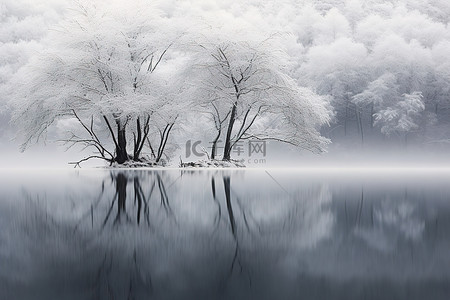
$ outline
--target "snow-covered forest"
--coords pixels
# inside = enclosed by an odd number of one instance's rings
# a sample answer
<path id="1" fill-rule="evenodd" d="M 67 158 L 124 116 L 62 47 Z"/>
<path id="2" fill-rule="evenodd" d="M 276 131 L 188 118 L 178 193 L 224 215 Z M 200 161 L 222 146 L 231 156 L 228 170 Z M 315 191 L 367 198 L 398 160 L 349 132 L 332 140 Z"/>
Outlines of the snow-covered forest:
<path id="1" fill-rule="evenodd" d="M 201 140 L 212 146 L 205 152 L 210 158 L 233 159 L 232 148 L 243 141 L 253 140 L 278 142 L 316 153 L 336 149 L 366 149 L 373 146 L 443 148 L 450 142 L 450 27 L 450 3 L 445 0 L 383 0 L 221 1 L 199 0 L 137 1 L 19 1 L 5 0 L 0 5 L 0 135 L 6 140 L 14 136 L 24 149 L 37 141 L 57 140 L 66 147 L 85 148 L 83 159 L 96 158 L 121 164 L 129 160 L 140 161 L 148 159 L 155 163 L 169 160 L 190 140 Z"/>

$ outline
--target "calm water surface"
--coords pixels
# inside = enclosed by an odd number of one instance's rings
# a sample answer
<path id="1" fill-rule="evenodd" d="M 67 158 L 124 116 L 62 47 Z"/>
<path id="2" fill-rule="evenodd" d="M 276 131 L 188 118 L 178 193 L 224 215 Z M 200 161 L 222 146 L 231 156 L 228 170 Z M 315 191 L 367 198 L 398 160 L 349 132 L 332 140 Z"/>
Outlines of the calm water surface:
<path id="1" fill-rule="evenodd" d="M 70 170 L 66 171 L 0 171 L 0 299 L 287 299 L 450 299 L 450 172 L 318 172 L 270 170 L 165 170 L 161 171 L 151 170 Z"/>

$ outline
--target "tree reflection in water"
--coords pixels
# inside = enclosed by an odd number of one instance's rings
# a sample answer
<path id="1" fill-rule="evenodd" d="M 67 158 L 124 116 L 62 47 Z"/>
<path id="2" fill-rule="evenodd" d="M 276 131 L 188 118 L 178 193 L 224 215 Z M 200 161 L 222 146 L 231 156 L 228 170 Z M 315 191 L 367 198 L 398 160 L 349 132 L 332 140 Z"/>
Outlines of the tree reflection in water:
<path id="1" fill-rule="evenodd" d="M 430 195 L 432 201 L 404 186 L 380 192 L 377 186 L 354 184 L 347 188 L 319 181 L 308 181 L 292 177 L 280 179 L 272 174 L 231 171 L 194 171 L 114 170 L 98 179 L 80 177 L 54 196 L 48 188 L 37 194 L 27 187 L 23 189 L 30 197 L 12 202 L 9 216 L 3 216 L 0 250 L 0 278 L 3 283 L 0 292 L 0 299 L 266 299 L 327 298 L 331 295 L 339 295 L 348 299 L 376 299 L 380 295 L 388 298 L 419 299 L 429 295 L 438 300 L 449 291 L 448 235 L 450 208 L 443 193 Z M 15 232 L 15 239 L 5 238 Z"/>
<path id="2" fill-rule="evenodd" d="M 144 174 L 143 173 L 123 172 L 111 172 L 111 180 L 115 185 L 115 194 L 111 203 L 111 205 L 102 224 L 103 228 L 109 220 L 115 204 L 117 201 L 117 213 L 115 219 L 114 217 L 113 225 L 117 225 L 124 221 L 128 223 L 132 223 L 134 222 L 138 225 L 140 225 L 142 217 L 143 216 L 147 225 L 150 226 L 150 210 L 149 201 L 159 196 L 161 206 L 168 216 L 174 216 L 170 206 L 170 204 L 163 179 L 159 173 L 148 172 Z M 135 219 L 128 214 L 126 210 L 127 204 L 127 200 L 130 201 L 129 199 L 133 199 L 133 207 L 135 210 Z M 130 183 L 132 190 L 129 197 L 127 197 L 127 191 L 129 188 L 128 183 Z M 149 191 L 145 191 L 141 183 L 145 183 L 145 187 L 149 187 Z M 158 196 L 153 195 L 154 191 Z"/>

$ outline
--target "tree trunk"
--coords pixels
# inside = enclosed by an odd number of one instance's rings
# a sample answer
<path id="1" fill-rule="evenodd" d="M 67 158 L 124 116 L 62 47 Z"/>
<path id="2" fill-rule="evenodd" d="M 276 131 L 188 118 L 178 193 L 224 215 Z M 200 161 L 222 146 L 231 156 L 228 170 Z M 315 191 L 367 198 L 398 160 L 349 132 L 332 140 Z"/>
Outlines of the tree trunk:
<path id="1" fill-rule="evenodd" d="M 224 151 L 223 160 L 228 161 L 230 160 L 231 152 L 231 136 L 235 120 L 236 116 L 236 109 L 237 103 L 236 101 L 233 105 L 230 117 L 230 120 L 228 125 L 226 138 L 225 142 Z"/>
<path id="2" fill-rule="evenodd" d="M 358 118 L 356 119 L 358 119 L 360 135 L 361 135 L 361 145 L 364 146 L 364 130 L 363 125 L 361 112 L 358 109 L 357 114 Z"/>
<path id="3" fill-rule="evenodd" d="M 175 123 L 174 121 L 173 123 L 167 124 L 163 132 L 160 137 L 160 144 L 158 150 L 157 156 L 155 162 L 157 163 L 161 160 L 163 153 L 164 155 L 164 150 L 166 146 L 170 133 Z"/>
<path id="4" fill-rule="evenodd" d="M 215 157 L 217 149 L 217 143 L 219 139 L 221 134 L 221 129 L 220 131 L 219 129 L 218 134 L 214 140 L 213 139 L 212 145 L 210 158 L 213 159 L 215 159 Z"/>
<path id="5" fill-rule="evenodd" d="M 135 161 L 139 161 L 140 151 L 140 147 L 142 140 L 142 131 L 140 122 L 140 118 L 138 117 L 136 121 L 137 138 L 135 137 L 134 149 L 133 154 L 133 160 Z"/>
<path id="6" fill-rule="evenodd" d="M 120 120 L 116 120 L 117 128 L 117 140 L 116 153 L 116 157 L 115 161 L 120 164 L 122 164 L 129 159 L 126 148 L 126 126 L 122 124 Z"/>

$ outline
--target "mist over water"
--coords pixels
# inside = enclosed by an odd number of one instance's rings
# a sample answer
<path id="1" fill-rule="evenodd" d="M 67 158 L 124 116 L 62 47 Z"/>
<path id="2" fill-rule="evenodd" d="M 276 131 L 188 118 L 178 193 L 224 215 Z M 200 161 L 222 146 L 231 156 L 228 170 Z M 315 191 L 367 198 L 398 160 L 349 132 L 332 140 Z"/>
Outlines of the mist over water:
<path id="1" fill-rule="evenodd" d="M 342 173 L 268 169 L 264 170 L 74 170 L 14 172 L 1 171 L 0 222 L 0 299 L 309 299 L 447 299 L 450 292 L 450 240 L 448 236 L 450 213 L 448 172 L 348 172 Z"/>

